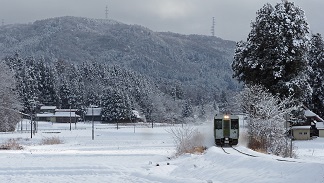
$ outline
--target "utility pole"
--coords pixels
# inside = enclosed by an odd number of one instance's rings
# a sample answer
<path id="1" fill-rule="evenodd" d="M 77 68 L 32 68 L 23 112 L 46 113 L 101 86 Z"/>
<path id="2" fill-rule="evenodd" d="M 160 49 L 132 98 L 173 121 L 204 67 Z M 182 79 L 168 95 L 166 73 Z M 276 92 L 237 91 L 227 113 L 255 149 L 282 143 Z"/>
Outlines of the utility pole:
<path id="1" fill-rule="evenodd" d="M 213 17 L 212 22 L 211 33 L 214 38 L 215 35 L 215 17 Z"/>
<path id="2" fill-rule="evenodd" d="M 70 104 L 70 132 L 72 128 L 71 127 L 71 101 Z"/>
<path id="3" fill-rule="evenodd" d="M 92 112 L 92 140 L 94 140 L 94 118 L 93 107 L 95 106 L 91 106 Z"/>

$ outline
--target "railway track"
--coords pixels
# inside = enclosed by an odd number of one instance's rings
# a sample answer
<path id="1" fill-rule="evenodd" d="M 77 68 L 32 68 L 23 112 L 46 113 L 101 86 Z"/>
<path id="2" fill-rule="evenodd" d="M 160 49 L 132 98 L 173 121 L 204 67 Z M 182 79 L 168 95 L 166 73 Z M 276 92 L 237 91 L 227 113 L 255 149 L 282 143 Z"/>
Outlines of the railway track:
<path id="1" fill-rule="evenodd" d="M 224 153 L 229 154 L 231 154 L 231 151 L 230 153 L 228 149 L 232 149 L 236 152 L 241 153 L 239 154 L 243 154 L 247 156 L 253 157 L 257 157 L 259 156 L 252 155 L 241 151 L 231 146 L 228 147 L 230 148 L 226 148 L 227 150 L 224 149 L 224 147 L 221 146 L 221 147 L 224 152 Z M 232 152 L 233 154 L 233 151 Z"/>
<path id="2" fill-rule="evenodd" d="M 223 147 L 222 145 L 221 148 L 224 152 L 224 153 L 229 154 L 230 154 L 230 153 L 226 151 Z"/>
<path id="3" fill-rule="evenodd" d="M 254 155 L 243 152 L 239 150 L 234 147 L 230 146 L 227 147 L 229 148 L 225 148 L 221 146 L 221 149 L 225 152 L 223 153 L 230 154 L 239 153 L 247 156 L 254 157 L 260 157 L 255 155 Z M 302 162 L 291 160 L 285 159 L 281 159 L 277 158 L 273 160 L 284 162 L 297 163 L 302 163 Z"/>
<path id="4" fill-rule="evenodd" d="M 259 156 L 252 155 L 241 151 L 231 146 L 231 148 L 240 153 L 248 156 L 254 157 L 258 157 Z"/>

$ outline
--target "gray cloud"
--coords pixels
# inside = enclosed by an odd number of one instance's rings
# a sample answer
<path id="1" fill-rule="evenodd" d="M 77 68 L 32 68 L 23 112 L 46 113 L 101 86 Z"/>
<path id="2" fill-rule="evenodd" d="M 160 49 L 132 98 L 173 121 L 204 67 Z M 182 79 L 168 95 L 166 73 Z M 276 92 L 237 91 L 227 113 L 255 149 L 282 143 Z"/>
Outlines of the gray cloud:
<path id="1" fill-rule="evenodd" d="M 215 17 L 215 32 L 216 36 L 226 39 L 238 41 L 239 40 L 245 40 L 250 30 L 250 22 L 255 20 L 256 11 L 268 2 L 273 5 L 282 1 L 278 0 L 95 0 L 91 1 L 87 0 L 1 0 L 0 7 L 0 19 L 4 19 L 5 23 L 11 24 L 14 23 L 27 23 L 42 19 L 69 15 L 70 16 L 77 16 L 93 18 L 105 18 L 105 8 L 107 4 L 109 8 L 109 18 L 128 24 L 139 24 L 155 31 L 168 31 L 186 34 L 194 34 L 211 35 L 212 17 Z M 295 4 L 301 7 L 305 12 L 312 31 L 324 35 L 324 14 L 323 10 L 324 4 L 324 0 L 294 0 Z"/>

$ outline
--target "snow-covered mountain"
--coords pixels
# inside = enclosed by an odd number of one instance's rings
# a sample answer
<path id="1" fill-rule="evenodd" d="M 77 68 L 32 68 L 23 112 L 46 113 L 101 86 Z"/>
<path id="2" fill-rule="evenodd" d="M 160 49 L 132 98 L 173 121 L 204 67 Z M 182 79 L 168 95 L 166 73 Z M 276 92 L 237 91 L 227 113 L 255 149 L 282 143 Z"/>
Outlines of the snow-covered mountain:
<path id="1" fill-rule="evenodd" d="M 102 63 L 115 64 L 137 72 L 161 83 L 178 82 L 186 88 L 185 90 L 190 90 L 199 88 L 200 92 L 210 94 L 229 90 L 233 90 L 237 88 L 237 83 L 231 78 L 232 74 L 231 65 L 235 47 L 235 42 L 220 39 L 216 37 L 197 35 L 182 35 L 169 32 L 154 32 L 142 26 L 136 25 L 129 25 L 111 20 L 94 19 L 75 17 L 58 17 L 39 21 L 29 24 L 6 25 L 0 27 L 0 58 L 7 56 L 12 56 L 17 51 L 21 57 L 32 56 L 36 58 L 44 58 L 46 62 L 50 63 L 54 61 L 61 60 L 67 61 L 76 64 L 88 61 L 93 61 Z"/>

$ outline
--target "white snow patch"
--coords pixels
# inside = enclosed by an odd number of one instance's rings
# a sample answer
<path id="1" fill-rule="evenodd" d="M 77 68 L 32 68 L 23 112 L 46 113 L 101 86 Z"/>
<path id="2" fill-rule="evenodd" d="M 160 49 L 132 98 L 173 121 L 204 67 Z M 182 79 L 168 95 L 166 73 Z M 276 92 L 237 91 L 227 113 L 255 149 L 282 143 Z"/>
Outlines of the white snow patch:
<path id="1" fill-rule="evenodd" d="M 126 126 L 118 125 L 122 128 L 117 130 L 115 125 L 109 125 L 95 124 L 94 139 L 93 141 L 91 123 L 79 123 L 69 132 L 69 124 L 62 124 L 42 122 L 38 124 L 39 130 L 31 140 L 29 132 L 23 133 L 18 132 L 10 133 L 2 133 L 0 137 L 0 143 L 12 138 L 20 138 L 19 142 L 24 145 L 25 149 L 20 151 L 0 151 L 0 176 L 1 182 L 31 182 L 35 183 L 42 182 L 108 182 L 117 183 L 121 182 L 130 183 L 205 183 L 209 182 L 218 183 L 234 182 L 238 183 L 253 182 L 271 183 L 320 182 L 324 182 L 324 138 L 306 141 L 296 141 L 298 159 L 283 158 L 255 152 L 239 144 L 236 148 L 244 152 L 258 157 L 250 157 L 227 149 L 232 154 L 225 154 L 221 148 L 213 146 L 212 127 L 211 123 L 196 126 L 204 136 L 208 147 L 207 151 L 201 155 L 186 154 L 174 159 L 175 149 L 172 138 L 166 129 L 170 127 L 157 127 L 151 128 L 143 126 Z M 57 136 L 65 143 L 56 145 L 38 145 L 42 138 Z M 27 123 L 23 122 L 23 129 L 29 128 Z"/>

